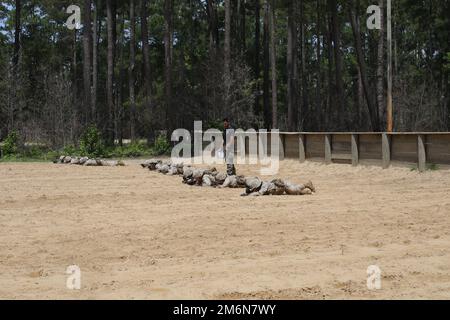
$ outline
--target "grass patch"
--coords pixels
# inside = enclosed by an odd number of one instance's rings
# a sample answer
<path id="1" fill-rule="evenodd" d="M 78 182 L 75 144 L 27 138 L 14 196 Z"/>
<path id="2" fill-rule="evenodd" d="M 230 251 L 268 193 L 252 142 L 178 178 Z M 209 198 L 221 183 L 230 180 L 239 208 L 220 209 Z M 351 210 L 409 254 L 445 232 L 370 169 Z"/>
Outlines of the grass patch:
<path id="1" fill-rule="evenodd" d="M 40 155 L 35 155 L 31 156 L 29 155 L 17 154 L 4 156 L 0 159 L 0 163 L 11 162 L 45 162 L 52 161 L 57 158 L 58 158 L 58 153 L 54 151 L 49 151 L 51 152 L 44 153 Z"/>
<path id="2" fill-rule="evenodd" d="M 76 156 L 87 156 L 95 158 L 113 159 L 124 159 L 148 157 L 154 157 L 168 154 L 169 150 L 167 148 L 163 153 L 160 148 L 150 147 L 144 143 L 133 143 L 122 146 L 103 147 L 101 153 L 91 154 L 86 155 L 86 154 L 83 150 L 72 145 L 69 145 L 59 150 L 51 150 L 47 148 L 35 146 L 29 147 L 23 147 L 21 151 L 11 154 L 3 155 L 0 159 L 0 163 L 11 162 L 49 162 L 58 159 L 61 155 Z"/>
<path id="3" fill-rule="evenodd" d="M 426 167 L 426 171 L 438 171 L 440 169 L 438 165 L 436 164 L 427 164 Z M 419 170 L 417 165 L 416 165 L 412 167 L 411 166 L 410 171 L 415 172 L 413 171 L 417 171 Z"/>
<path id="4" fill-rule="evenodd" d="M 77 145 L 68 145 L 58 150 L 53 150 L 43 144 L 29 143 L 27 144 L 22 141 L 18 133 L 13 130 L 0 145 L 0 162 L 43 162 L 57 160 L 61 155 L 68 156 L 86 156 L 92 158 L 104 158 L 108 159 L 112 158 L 119 159 L 130 158 L 153 157 L 169 154 L 171 145 L 163 134 L 156 139 L 154 146 L 149 146 L 145 143 L 139 142 L 135 142 L 121 146 L 117 145 L 113 146 L 106 146 L 98 129 L 94 126 L 91 126 L 86 129 Z"/>

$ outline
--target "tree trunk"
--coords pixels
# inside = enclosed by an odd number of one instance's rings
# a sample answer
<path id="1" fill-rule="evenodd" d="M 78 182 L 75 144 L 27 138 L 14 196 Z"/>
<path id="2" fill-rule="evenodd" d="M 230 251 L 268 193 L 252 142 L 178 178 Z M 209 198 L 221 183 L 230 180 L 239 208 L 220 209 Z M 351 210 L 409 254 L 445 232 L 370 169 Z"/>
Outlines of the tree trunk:
<path id="1" fill-rule="evenodd" d="M 358 130 L 361 130 L 361 127 L 365 126 L 363 131 L 369 130 L 366 125 L 366 122 L 363 123 L 362 120 L 364 119 L 363 116 L 364 113 L 362 112 L 365 108 L 364 90 L 363 85 L 360 68 L 358 66 L 358 75 L 357 88 L 358 86 L 357 94 L 357 98 L 358 108 L 357 112 L 358 122 Z"/>
<path id="2" fill-rule="evenodd" d="M 107 91 L 108 119 L 108 139 L 110 144 L 114 144 L 114 117 L 113 117 L 115 109 L 114 104 L 114 95 L 113 91 L 114 77 L 115 51 L 115 11 L 113 7 L 112 0 L 106 0 L 107 14 L 107 36 L 108 40 L 107 55 Z"/>
<path id="3" fill-rule="evenodd" d="M 337 99 L 338 109 L 338 114 L 337 118 L 338 122 L 338 130 L 345 130 L 345 100 L 344 89 L 343 76 L 342 63 L 341 40 L 340 25 L 338 15 L 338 8 L 336 0 L 330 0 L 329 3 L 331 7 L 332 25 L 332 38 L 334 45 L 335 74 L 336 80 Z"/>
<path id="4" fill-rule="evenodd" d="M 84 0 L 83 21 L 83 73 L 84 95 L 84 109 L 86 120 L 86 122 L 90 122 L 91 106 L 91 72 L 92 64 L 91 59 L 92 49 L 91 16 L 91 0 Z"/>
<path id="5" fill-rule="evenodd" d="M 78 95 L 77 84 L 77 31 L 75 28 L 73 31 L 73 43 L 72 50 L 73 54 L 72 61 L 72 80 L 73 100 L 73 105 L 76 106 L 77 102 Z"/>
<path id="6" fill-rule="evenodd" d="M 98 11 L 100 6 L 101 0 L 96 0 L 94 8 L 93 27 L 93 36 L 92 41 L 93 45 L 92 64 L 92 81 L 91 104 L 91 123 L 97 123 L 97 99 L 98 77 L 98 48 L 99 34 L 100 34 L 99 30 L 99 26 L 101 26 L 101 20 L 99 24 L 98 17 Z"/>
<path id="7" fill-rule="evenodd" d="M 15 17 L 14 46 L 14 50 L 12 60 L 11 81 L 10 92 L 11 92 L 9 101 L 8 116 L 8 130 L 12 130 L 16 127 L 15 119 L 17 113 L 17 118 L 21 119 L 22 113 L 22 105 L 18 98 L 18 90 L 21 84 L 20 77 L 19 63 L 20 59 L 21 47 L 21 12 L 22 6 L 20 0 L 15 0 Z M 16 109 L 18 106 L 18 110 Z"/>
<path id="8" fill-rule="evenodd" d="M 308 96 L 308 78 L 307 80 L 308 75 L 306 69 L 307 62 L 306 61 L 306 48 L 305 44 L 306 40 L 305 31 L 305 17 L 304 10 L 305 12 L 304 5 L 304 1 L 300 1 L 300 16 L 301 20 L 300 33 L 301 57 L 301 77 L 302 85 L 301 83 L 302 95 L 302 120 L 303 124 L 302 126 L 302 130 L 308 129 L 309 130 L 311 126 L 311 120 L 310 122 L 311 116 L 309 103 Z"/>
<path id="9" fill-rule="evenodd" d="M 271 70 L 272 92 L 272 128 L 278 129 L 278 110 L 277 99 L 278 101 L 277 94 L 277 80 L 276 57 L 276 52 L 275 29 L 276 24 L 275 19 L 275 0 L 272 0 L 270 7 L 270 58 Z"/>
<path id="10" fill-rule="evenodd" d="M 241 9 L 241 22 L 240 26 L 241 38 L 241 48 L 243 56 L 245 54 L 247 49 L 246 48 L 246 1 L 244 0 L 242 0 Z"/>
<path id="11" fill-rule="evenodd" d="M 261 24 L 260 21 L 260 0 L 255 0 L 255 28 L 254 51 L 255 49 L 254 56 L 254 69 L 256 84 L 256 91 L 254 107 L 255 112 L 256 116 L 260 114 L 260 85 L 259 81 L 260 73 L 260 50 L 261 52 L 260 43 Z"/>
<path id="12" fill-rule="evenodd" d="M 361 76 L 364 93 L 366 100 L 367 105 L 370 118 L 371 126 L 373 131 L 378 132 L 379 130 L 379 122 L 377 108 L 372 98 L 373 96 L 370 91 L 365 62 L 360 35 L 360 31 L 359 24 L 357 20 L 356 15 L 355 8 L 350 6 L 350 18 L 353 34 L 355 41 L 355 46 L 357 55 L 358 65 Z"/>
<path id="13" fill-rule="evenodd" d="M 264 7 L 264 23 L 263 46 L 264 53 L 263 70 L 263 98 L 264 120 L 264 124 L 266 129 L 271 129 L 271 121 L 270 98 L 269 96 L 270 92 L 270 39 L 269 6 L 266 0 Z"/>
<path id="14" fill-rule="evenodd" d="M 173 125 L 174 125 L 173 121 L 172 98 L 172 45 L 172 26 L 173 4 L 173 0 L 165 0 L 164 5 L 164 14 L 165 24 L 164 37 L 165 59 L 165 69 L 164 73 L 165 77 L 165 81 L 164 85 L 165 87 L 166 121 L 166 127 L 170 132 Z"/>
<path id="15" fill-rule="evenodd" d="M 288 6 L 288 25 L 287 32 L 288 36 L 287 49 L 287 94 L 288 116 L 288 130 L 292 132 L 297 131 L 297 94 L 296 96 L 297 84 L 296 78 L 297 70 L 297 58 L 298 60 L 297 51 L 298 49 L 297 44 L 297 40 L 296 9 L 297 7 L 296 0 L 290 0 Z"/>
<path id="16" fill-rule="evenodd" d="M 226 109 L 230 108 L 230 98 L 231 76 L 231 68 L 230 70 L 231 64 L 231 5 L 230 0 L 225 0 L 225 28 L 224 51 L 224 68 L 225 90 L 225 107 Z"/>
<path id="17" fill-rule="evenodd" d="M 444 106 L 446 111 L 447 117 L 447 130 L 450 131 L 450 78 L 449 71 L 447 71 L 445 72 L 444 83 L 445 90 L 444 101 Z"/>
<path id="18" fill-rule="evenodd" d="M 385 119 L 385 106 L 384 83 L 384 25 L 384 0 L 379 0 L 379 6 L 381 10 L 381 28 L 379 32 L 378 48 L 377 61 L 377 95 L 378 113 L 379 119 Z M 385 120 L 380 120 L 381 124 L 383 128 Z"/>
<path id="19" fill-rule="evenodd" d="M 135 79 L 134 75 L 135 71 L 135 23 L 136 25 L 135 16 L 135 5 L 134 0 L 130 0 L 130 13 L 129 11 L 130 19 L 130 42 L 129 75 L 129 92 L 130 98 L 129 96 L 130 102 L 130 135 L 133 142 L 136 140 L 136 112 L 135 89 Z"/>
<path id="20" fill-rule="evenodd" d="M 207 0 L 207 17 L 208 21 L 209 43 L 209 52 L 211 57 L 215 57 L 215 50 L 217 46 L 216 31 L 217 25 L 216 21 L 215 4 L 215 0 Z"/>
<path id="21" fill-rule="evenodd" d="M 326 19 L 326 36 L 325 38 L 326 42 L 328 65 L 327 76 L 328 82 L 327 80 L 328 92 L 324 118 L 325 122 L 325 131 L 330 131 L 336 127 L 336 125 L 331 126 L 332 122 L 333 124 L 337 121 L 333 117 L 335 113 L 332 107 L 332 102 L 335 103 L 336 92 L 335 85 L 333 81 L 335 78 L 333 70 L 334 63 L 334 59 L 332 37 L 332 23 L 331 14 L 330 11 Z"/>
<path id="22" fill-rule="evenodd" d="M 321 0 L 316 0 L 316 35 L 317 39 L 316 46 L 317 71 L 316 97 L 316 105 L 315 126 L 316 124 L 315 130 L 320 131 L 323 129 L 323 120 L 322 99 L 321 95 L 322 81 L 322 61 L 321 52 L 322 48 L 321 33 L 322 22 L 321 19 L 322 15 L 322 11 Z"/>
<path id="23" fill-rule="evenodd" d="M 13 61 L 13 66 L 16 71 L 17 67 L 19 60 L 20 55 L 21 39 L 21 2 L 20 0 L 16 0 L 15 3 L 15 22 L 14 43 L 14 53 L 12 61 Z"/>
<path id="24" fill-rule="evenodd" d="M 209 67 L 208 65 L 209 70 L 215 70 L 217 65 L 218 42 L 217 11 L 217 7 L 216 0 L 207 0 L 207 16 L 209 39 L 208 51 L 209 63 L 208 61 Z M 208 72 L 208 78 L 207 85 L 205 85 L 205 97 L 210 97 L 209 102 L 211 108 L 204 108 L 204 118 L 218 118 L 218 110 L 220 110 L 219 106 L 221 105 L 219 100 L 220 94 L 217 94 L 217 87 L 216 83 L 211 79 L 215 79 L 213 73 Z"/>
<path id="25" fill-rule="evenodd" d="M 146 98 L 147 104 L 147 108 L 151 102 L 152 89 L 151 78 L 150 51 L 149 41 L 148 24 L 148 15 L 147 0 L 141 0 L 141 29 L 143 57 L 143 66 L 144 74 L 143 72 L 144 86 L 144 95 Z"/>
<path id="26" fill-rule="evenodd" d="M 125 59 L 124 54 L 124 45 L 118 46 L 116 54 L 118 58 L 118 67 L 119 71 L 118 78 L 115 82 L 115 106 L 116 110 L 114 114 L 114 132 L 115 136 L 118 140 L 119 145 L 122 146 L 124 137 L 123 136 L 123 131 L 124 99 L 124 80 L 127 72 L 127 68 L 124 62 Z M 123 12 L 119 27 L 119 33 L 120 37 L 119 41 L 120 45 L 125 43 L 125 17 Z"/>

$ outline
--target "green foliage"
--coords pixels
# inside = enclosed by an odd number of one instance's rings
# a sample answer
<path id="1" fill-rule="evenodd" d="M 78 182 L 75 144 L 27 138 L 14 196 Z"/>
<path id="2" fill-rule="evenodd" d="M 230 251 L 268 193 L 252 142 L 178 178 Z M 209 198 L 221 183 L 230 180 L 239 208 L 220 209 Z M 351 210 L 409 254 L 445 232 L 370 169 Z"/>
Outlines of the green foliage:
<path id="1" fill-rule="evenodd" d="M 219 120 L 211 120 L 207 122 L 205 126 L 204 124 L 204 130 L 213 129 L 215 129 L 223 131 L 224 129 L 223 121 Z"/>
<path id="2" fill-rule="evenodd" d="M 73 144 L 71 144 L 64 146 L 64 148 L 62 150 L 62 154 L 67 155 L 76 155 L 80 153 L 80 150 L 76 148 Z"/>
<path id="3" fill-rule="evenodd" d="M 444 66 L 446 70 L 450 71 L 450 53 L 449 51 L 445 57 L 446 63 Z"/>
<path id="4" fill-rule="evenodd" d="M 130 144 L 122 146 L 118 146 L 108 149 L 105 153 L 105 157 L 110 158 L 135 158 L 140 157 L 149 156 L 153 155 L 153 149 L 149 148 L 146 144 L 137 142 L 135 142 Z"/>
<path id="5" fill-rule="evenodd" d="M 94 157 L 98 157 L 102 156 L 105 150 L 104 147 L 100 132 L 96 126 L 89 126 L 85 131 L 81 137 L 79 142 L 80 148 L 80 155 L 85 156 Z"/>
<path id="6" fill-rule="evenodd" d="M 9 156 L 18 154 L 19 150 L 19 135 L 17 131 L 13 131 L 8 134 L 8 135 L 4 141 L 3 140 L 2 152 L 4 156 Z"/>
<path id="7" fill-rule="evenodd" d="M 29 147 L 25 148 L 23 153 L 20 154 L 20 157 L 25 160 L 28 159 L 33 160 L 37 160 L 48 161 L 53 160 L 59 157 L 59 153 L 56 151 L 50 150 L 47 146 L 43 145 L 36 145 Z"/>
<path id="8" fill-rule="evenodd" d="M 172 88 L 172 97 L 167 101 L 164 61 L 165 1 L 160 0 L 148 2 L 148 26 L 152 49 L 149 58 L 152 71 L 151 90 L 145 89 L 143 76 L 137 76 L 134 83 L 137 95 L 136 117 L 130 118 L 130 102 L 126 69 L 129 64 L 130 54 L 129 2 L 119 0 L 114 6 L 118 29 L 116 51 L 123 58 L 114 60 L 114 74 L 119 78 L 112 97 L 117 103 L 112 117 L 107 101 L 107 31 L 99 32 L 96 109 L 98 113 L 94 119 L 111 145 L 113 131 L 129 139 L 132 118 L 137 137 L 149 137 L 154 131 L 177 127 L 190 127 L 194 120 L 212 121 L 205 128 L 221 128 L 221 124 L 213 121 L 225 115 L 232 116 L 235 128 L 262 127 L 262 117 L 270 118 L 271 94 L 270 85 L 266 88 L 263 81 L 265 72 L 270 72 L 270 64 L 263 59 L 264 49 L 262 38 L 256 53 L 256 25 L 264 33 L 263 19 L 266 12 L 261 2 L 258 24 L 253 1 L 232 1 L 231 9 L 234 21 L 231 32 L 233 47 L 230 84 L 223 81 L 224 20 L 225 14 L 224 1 L 213 1 L 213 12 L 205 13 L 205 1 L 174 1 L 173 13 L 176 17 L 172 32 L 176 35 L 172 52 L 173 60 L 171 74 L 175 75 L 168 87 Z M 82 80 L 83 60 L 76 65 L 76 57 L 82 55 L 84 41 L 64 25 L 68 15 L 63 8 L 68 1 L 22 1 L 21 32 L 20 60 L 18 69 L 11 70 L 11 61 L 14 50 L 15 2 L 8 0 L 0 3 L 0 120 L 0 131 L 4 131 L 16 124 L 9 122 L 6 112 L 12 105 L 16 111 L 13 118 L 18 119 L 23 127 L 27 126 L 27 136 L 51 140 L 58 146 L 79 134 L 80 125 L 86 121 L 86 106 L 74 97 L 75 93 L 80 97 L 86 96 Z M 277 78 L 279 129 L 287 129 L 287 90 L 288 70 L 286 66 L 288 30 L 288 14 L 292 13 L 293 22 L 300 30 L 296 44 L 298 74 L 295 85 L 297 91 L 295 104 L 299 123 L 296 129 L 308 131 L 333 131 L 341 129 L 339 123 L 340 117 L 345 117 L 345 130 L 364 131 L 369 130 L 366 103 L 359 99 L 358 69 L 355 51 L 355 40 L 349 21 L 349 1 L 337 1 L 337 27 L 340 32 L 340 43 L 334 44 L 335 32 L 327 20 L 332 16 L 328 1 L 294 1 L 297 5 L 295 13 L 289 5 L 290 1 L 275 1 L 276 74 Z M 395 40 L 394 117 L 396 131 L 450 130 L 450 121 L 440 97 L 448 97 L 450 86 L 447 80 L 450 69 L 450 44 L 448 36 L 450 28 L 450 1 L 435 1 L 399 0 L 393 2 L 393 36 Z M 366 9 L 373 1 L 364 0 L 355 2 L 355 11 L 358 15 L 369 86 L 369 96 L 376 97 L 377 57 L 379 32 L 366 27 Z M 342 79 L 345 93 L 343 112 L 336 106 L 336 78 Z M 107 152 L 135 155 L 143 151 L 141 146 L 131 145 Z M 97 19 L 106 24 L 105 1 L 100 1 Z M 140 66 L 144 60 L 142 44 L 136 50 L 136 66 Z M 342 54 L 342 75 L 337 74 L 335 52 Z M 177 116 L 166 113 L 169 102 L 175 104 Z M 141 25 L 136 23 L 136 37 L 140 40 Z M 78 153 L 77 149 L 67 149 L 67 154 Z M 380 114 L 384 114 L 385 105 L 380 105 Z M 264 97 L 269 103 L 263 107 Z"/>
<path id="9" fill-rule="evenodd" d="M 438 165 L 436 164 L 427 164 L 426 167 L 426 171 L 436 171 L 440 169 Z M 416 165 L 410 168 L 411 173 L 412 172 L 418 171 L 418 166 Z"/>
<path id="10" fill-rule="evenodd" d="M 59 153 L 56 151 L 50 150 L 50 148 L 45 144 L 32 143 L 28 144 L 21 143 L 21 138 L 17 131 L 12 131 L 6 138 L 3 142 L 1 147 L 3 156 L 1 159 L 2 162 L 10 161 L 14 162 L 19 161 L 45 161 L 52 160 L 58 157 Z"/>
<path id="11" fill-rule="evenodd" d="M 435 171 L 439 170 L 439 166 L 436 164 L 427 164 L 427 170 L 430 171 Z"/>
<path id="12" fill-rule="evenodd" d="M 154 146 L 150 147 L 145 142 L 135 142 L 121 146 L 105 147 L 102 140 L 99 130 L 94 126 L 90 126 L 85 131 L 81 137 L 79 143 L 79 148 L 72 144 L 67 145 L 59 150 L 51 150 L 46 144 L 31 144 L 20 146 L 20 135 L 16 132 L 11 132 L 3 142 L 2 147 L 3 156 L 0 161 L 4 162 L 43 161 L 47 161 L 56 159 L 62 155 L 95 157 L 114 158 L 133 158 L 160 155 L 165 154 L 170 149 L 170 145 L 166 138 L 162 135 L 157 138 Z"/>
<path id="13" fill-rule="evenodd" d="M 29 158 L 34 159 L 39 159 L 43 157 L 44 155 L 50 151 L 48 147 L 44 145 L 34 144 L 29 146 L 24 147 L 22 152 L 20 153 L 21 157 Z"/>
<path id="14" fill-rule="evenodd" d="M 170 144 L 165 136 L 166 135 L 159 135 L 155 142 L 153 150 L 155 155 L 162 155 L 167 153 L 168 152 L 170 148 Z"/>

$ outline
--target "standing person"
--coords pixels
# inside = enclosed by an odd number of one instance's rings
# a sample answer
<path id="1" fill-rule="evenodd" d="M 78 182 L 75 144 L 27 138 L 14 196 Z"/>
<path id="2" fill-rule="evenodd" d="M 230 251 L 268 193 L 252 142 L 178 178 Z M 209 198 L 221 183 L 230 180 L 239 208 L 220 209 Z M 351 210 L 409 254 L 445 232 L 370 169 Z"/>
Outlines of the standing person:
<path id="1" fill-rule="evenodd" d="M 226 118 L 222 121 L 224 122 L 223 141 L 223 148 L 227 166 L 227 174 L 230 176 L 236 175 L 236 169 L 234 165 L 234 144 L 235 130 L 232 128 L 230 120 Z"/>

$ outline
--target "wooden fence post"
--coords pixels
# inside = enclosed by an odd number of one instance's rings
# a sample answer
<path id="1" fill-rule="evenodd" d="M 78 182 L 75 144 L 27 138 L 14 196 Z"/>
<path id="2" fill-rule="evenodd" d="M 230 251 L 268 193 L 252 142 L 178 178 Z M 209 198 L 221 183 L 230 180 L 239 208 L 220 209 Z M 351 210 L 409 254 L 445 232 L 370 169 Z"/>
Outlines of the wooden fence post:
<path id="1" fill-rule="evenodd" d="M 279 139 L 279 153 L 280 159 L 282 162 L 285 158 L 285 139 L 286 135 L 284 134 L 280 134 Z"/>
<path id="2" fill-rule="evenodd" d="M 355 134 L 352 134 L 351 137 L 351 142 L 352 160 L 352 165 L 354 166 L 358 166 L 359 162 L 359 136 Z"/>
<path id="3" fill-rule="evenodd" d="M 382 156 L 383 168 L 385 169 L 389 168 L 391 160 L 390 141 L 391 140 L 390 137 L 387 133 L 383 133 L 382 136 Z"/>
<path id="4" fill-rule="evenodd" d="M 426 170 L 426 154 L 425 141 L 426 137 L 423 135 L 418 135 L 418 168 L 420 172 L 425 172 Z"/>
<path id="5" fill-rule="evenodd" d="M 302 163 L 306 161 L 306 151 L 305 146 L 306 148 L 305 141 L 306 136 L 304 134 L 300 134 L 299 137 L 299 161 Z"/>
<path id="6" fill-rule="evenodd" d="M 331 139 L 332 139 L 331 135 L 327 134 L 326 136 L 325 134 L 325 160 L 326 164 L 331 164 L 332 162 L 332 156 Z"/>

